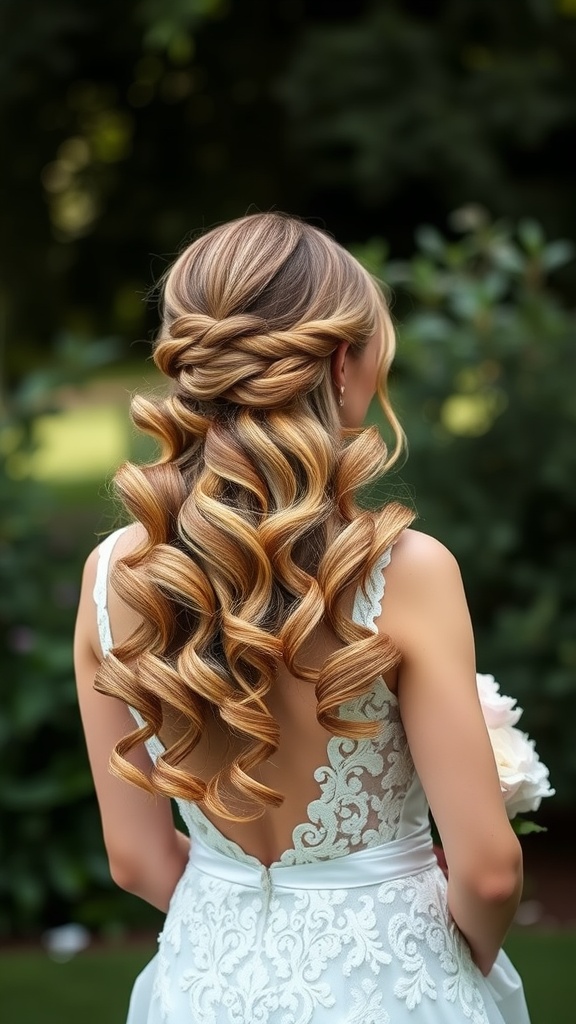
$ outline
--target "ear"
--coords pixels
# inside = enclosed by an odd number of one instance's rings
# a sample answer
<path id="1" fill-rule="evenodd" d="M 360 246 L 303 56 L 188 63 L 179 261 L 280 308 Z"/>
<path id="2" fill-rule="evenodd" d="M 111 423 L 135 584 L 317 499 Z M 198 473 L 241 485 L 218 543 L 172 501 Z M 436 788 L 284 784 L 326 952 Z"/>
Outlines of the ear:
<path id="1" fill-rule="evenodd" d="M 341 341 L 331 356 L 331 370 L 332 380 L 334 384 L 338 389 L 346 385 L 345 362 L 349 347 L 348 341 Z"/>

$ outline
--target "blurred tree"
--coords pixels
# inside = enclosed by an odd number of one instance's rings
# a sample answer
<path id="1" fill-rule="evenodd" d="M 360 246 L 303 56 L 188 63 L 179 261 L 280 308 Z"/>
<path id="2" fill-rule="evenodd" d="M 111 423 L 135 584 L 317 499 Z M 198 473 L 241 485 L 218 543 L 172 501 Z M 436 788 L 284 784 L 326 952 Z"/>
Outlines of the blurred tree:
<path id="1" fill-rule="evenodd" d="M 70 0 L 0 1 L 3 50 L 0 60 L 0 114 L 11 157 L 0 165 L 0 189 L 6 198 L 1 225 L 4 263 L 1 301 L 12 375 L 19 376 L 43 354 L 60 328 L 95 337 L 113 330 L 129 342 L 149 334 L 155 320 L 142 299 L 188 233 L 255 208 L 279 207 L 325 222 L 344 242 L 384 234 L 398 254 L 410 252 L 413 229 L 423 220 L 444 224 L 447 213 L 461 202 L 480 201 L 493 211 L 518 217 L 528 211 L 552 234 L 576 235 L 576 217 L 571 196 L 576 157 L 570 143 L 576 122 L 576 11 L 570 0 L 515 0 L 505 6 L 495 0 L 391 3 L 284 0 L 274 5 L 254 0 L 236 6 L 220 0 L 130 0 L 120 6 L 108 0 L 88 8 Z"/>
<path id="2" fill-rule="evenodd" d="M 452 229 L 463 233 L 452 241 L 430 226 L 417 230 L 417 252 L 408 262 L 387 261 L 380 241 L 356 251 L 393 289 L 399 340 L 392 395 L 409 440 L 409 459 L 402 473 L 403 486 L 418 510 L 421 528 L 439 538 L 455 553 L 461 565 L 476 629 L 479 671 L 492 673 L 526 710 L 521 725 L 533 736 L 549 768 L 561 802 L 568 803 L 576 798 L 576 757 L 571 724 L 576 714 L 576 547 L 573 540 L 576 517 L 576 400 L 576 315 L 558 301 L 546 278 L 573 258 L 575 246 L 562 240 L 547 242 L 539 223 L 525 218 L 514 228 L 504 222 L 491 222 L 480 208 L 465 208 L 452 215 Z M 385 477 L 383 494 L 393 486 Z"/>
<path id="3" fill-rule="evenodd" d="M 62 908 L 83 897 L 88 890 L 111 888 L 93 796 L 93 785 L 83 745 L 72 666 L 72 630 L 79 589 L 80 557 L 77 540 L 48 485 L 36 481 L 30 471 L 36 448 L 36 419 L 59 411 L 54 397 L 60 384 L 81 381 L 117 356 L 118 346 L 111 338 L 87 347 L 79 338 L 59 337 L 51 365 L 30 375 L 10 395 L 0 390 L 0 662 L 3 670 L 0 691 L 0 936 L 38 928 L 39 923 L 61 923 Z"/>
<path id="4" fill-rule="evenodd" d="M 2 222 L 4 330 L 10 342 L 9 373 L 18 376 L 38 360 L 59 328 L 94 337 L 112 331 L 130 340 L 147 333 L 149 322 L 144 298 L 153 278 L 161 273 L 186 234 L 216 220 L 244 212 L 251 203 L 267 207 L 276 203 L 281 164 L 275 148 L 277 106 L 270 100 L 268 86 L 284 43 L 265 12 L 265 5 L 255 4 L 261 33 L 255 34 L 251 22 L 231 12 L 224 23 L 221 2 L 133 2 L 119 6 L 107 0 L 85 12 L 72 0 L 54 0 L 49 9 L 37 0 L 23 8 L 16 0 L 2 0 L 4 58 L 0 68 L 0 82 L 8 83 L 0 101 L 4 137 L 10 139 L 14 157 L 0 166 L 0 188 L 7 201 Z M 262 48 L 262 38 L 277 34 L 280 40 L 272 49 Z"/>
<path id="5" fill-rule="evenodd" d="M 498 215 L 522 216 L 528 211 L 542 221 L 553 235 L 563 231 L 576 235 L 576 218 L 568 198 L 576 170 L 576 155 L 571 143 L 576 123 L 576 6 L 551 0 L 513 0 L 505 5 L 496 0 L 432 0 L 361 4 L 361 14 L 346 22 L 328 17 L 304 25 L 278 89 L 289 114 L 289 153 L 294 166 L 305 166 L 308 180 L 307 208 L 323 208 L 326 189 L 332 193 L 332 210 L 337 203 L 348 209 L 346 238 L 359 218 L 363 232 L 372 215 L 377 217 L 376 230 L 384 230 L 394 247 L 410 251 L 413 228 L 425 218 L 444 224 L 447 213 L 464 202 L 481 201 Z"/>

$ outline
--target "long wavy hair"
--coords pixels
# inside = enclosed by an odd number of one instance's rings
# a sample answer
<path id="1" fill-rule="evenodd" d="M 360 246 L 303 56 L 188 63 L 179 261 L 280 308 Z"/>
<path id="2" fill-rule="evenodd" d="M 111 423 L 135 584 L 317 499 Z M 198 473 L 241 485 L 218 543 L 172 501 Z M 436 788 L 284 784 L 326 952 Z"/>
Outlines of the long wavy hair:
<path id="1" fill-rule="evenodd" d="M 124 464 L 114 481 L 129 514 L 145 528 L 146 541 L 114 565 L 110 584 L 141 617 L 141 626 L 105 658 L 95 678 L 97 690 L 121 699 L 139 712 L 146 724 L 120 740 L 110 759 L 113 773 L 153 792 L 201 803 L 210 812 L 231 820 L 252 820 L 283 801 L 282 794 L 255 779 L 256 768 L 273 755 L 279 743 L 279 727 L 266 702 L 281 660 L 293 675 L 315 687 L 318 722 L 331 734 L 358 739 L 375 735 L 379 723 L 346 719 L 341 705 L 368 692 L 377 678 L 399 660 L 392 640 L 353 622 L 343 600 L 350 587 L 364 585 L 378 558 L 414 517 L 410 510 L 394 502 L 376 511 L 361 508 L 356 493 L 393 465 L 402 450 L 403 434 L 388 400 L 386 382 L 394 351 L 394 337 L 383 294 L 368 272 L 326 233 L 295 218 L 276 213 L 251 215 L 215 228 L 187 246 L 163 281 L 163 321 L 154 349 L 155 365 L 174 382 L 169 396 L 158 401 L 136 396 L 131 407 L 136 426 L 160 442 L 160 456 L 149 465 Z M 396 442 L 390 454 L 376 428 L 342 429 L 330 358 L 341 341 L 349 342 L 351 357 L 358 356 L 376 330 L 384 335 L 378 394 Z M 236 754 L 207 782 L 182 764 L 215 719 L 235 741 Z M 130 764 L 125 754 L 163 729 L 166 722 L 177 723 L 177 739 L 156 762 L 149 779 Z M 306 664 L 301 655 L 304 643 L 323 620 L 342 644 L 318 669 Z"/>

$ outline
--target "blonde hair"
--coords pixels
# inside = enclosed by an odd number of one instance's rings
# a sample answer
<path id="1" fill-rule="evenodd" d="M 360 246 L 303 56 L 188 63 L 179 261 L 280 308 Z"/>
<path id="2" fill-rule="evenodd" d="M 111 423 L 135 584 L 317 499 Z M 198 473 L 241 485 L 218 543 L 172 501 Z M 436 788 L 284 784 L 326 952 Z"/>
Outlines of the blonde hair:
<path id="1" fill-rule="evenodd" d="M 368 692 L 378 677 L 399 660 L 391 640 L 353 622 L 341 605 L 348 587 L 364 585 L 377 560 L 414 517 L 409 510 L 394 502 L 376 512 L 361 509 L 355 493 L 392 465 L 402 449 L 402 431 L 387 399 L 386 379 L 394 351 L 394 337 L 382 291 L 359 263 L 327 234 L 290 216 L 267 213 L 248 216 L 214 229 L 187 246 L 164 279 L 164 319 L 153 353 L 158 368 L 175 382 L 170 396 L 158 402 L 136 396 L 131 407 L 135 424 L 161 444 L 160 458 L 149 466 L 123 465 L 114 482 L 128 510 L 145 528 L 147 539 L 138 549 L 116 562 L 110 581 L 122 599 L 139 613 L 143 624 L 104 660 L 95 680 L 98 689 L 135 707 L 147 724 L 119 741 L 110 759 L 113 773 L 152 791 L 201 803 L 213 813 L 234 820 L 250 820 L 282 802 L 282 794 L 254 779 L 253 771 L 276 751 L 280 730 L 265 701 L 281 658 L 293 675 L 315 686 L 318 722 L 332 734 L 358 739 L 376 734 L 378 723 L 340 718 L 341 704 Z M 378 396 L 396 441 L 390 456 L 376 428 L 342 430 L 331 374 L 331 355 L 343 340 L 357 356 L 377 329 L 385 334 Z M 240 752 L 207 783 L 181 766 L 200 739 L 211 715 L 217 716 L 227 731 L 241 740 Z M 126 760 L 127 751 L 160 731 L 167 720 L 178 722 L 178 739 L 158 759 L 148 779 Z M 298 658 L 301 647 L 323 619 L 343 645 L 315 670 Z M 247 809 L 246 815 L 233 810 L 231 796 Z"/>

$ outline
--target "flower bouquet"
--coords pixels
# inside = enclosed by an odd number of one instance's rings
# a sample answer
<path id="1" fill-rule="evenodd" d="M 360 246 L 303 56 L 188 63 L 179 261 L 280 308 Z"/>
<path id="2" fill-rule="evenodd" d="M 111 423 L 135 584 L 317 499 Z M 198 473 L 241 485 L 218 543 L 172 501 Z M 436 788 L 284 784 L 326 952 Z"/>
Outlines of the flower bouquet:
<path id="1" fill-rule="evenodd" d="M 534 741 L 516 727 L 523 709 L 516 707 L 516 700 L 500 693 L 500 687 L 492 675 L 477 674 L 476 678 L 479 698 L 496 762 L 502 792 L 507 813 L 513 828 L 517 835 L 547 831 L 544 827 L 523 816 L 538 809 L 543 798 L 553 796 L 555 791 L 549 785 L 549 770 L 541 761 L 536 751 Z M 447 878 L 448 868 L 436 826 L 432 820 L 434 848 L 439 865 Z"/>
<path id="2" fill-rule="evenodd" d="M 495 758 L 507 813 L 515 832 L 521 834 L 546 830 L 523 816 L 538 809 L 543 798 L 555 795 L 549 783 L 549 771 L 537 754 L 534 741 L 516 727 L 523 709 L 516 707 L 516 700 L 500 693 L 499 685 L 492 675 L 476 674 L 479 697 Z"/>

